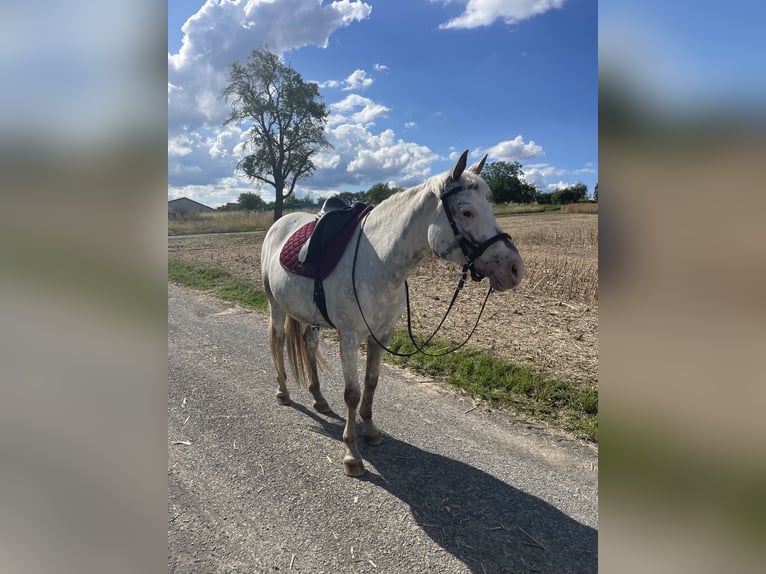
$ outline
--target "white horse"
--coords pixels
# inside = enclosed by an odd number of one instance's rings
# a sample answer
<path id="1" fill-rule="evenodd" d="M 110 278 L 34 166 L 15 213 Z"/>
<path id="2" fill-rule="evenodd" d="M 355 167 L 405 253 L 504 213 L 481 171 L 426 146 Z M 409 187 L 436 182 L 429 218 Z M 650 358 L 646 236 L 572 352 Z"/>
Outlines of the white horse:
<path id="1" fill-rule="evenodd" d="M 487 276 L 494 291 L 503 291 L 516 287 L 524 275 L 524 264 L 509 236 L 500 230 L 488 201 L 489 187 L 479 175 L 487 156 L 466 170 L 467 149 L 449 172 L 431 178 L 419 185 L 393 195 L 371 210 L 362 225 L 355 230 L 350 243 L 333 271 L 324 281 L 327 313 L 338 333 L 345 386 L 344 397 L 348 411 L 342 438 L 347 448 L 343 463 L 344 473 L 349 476 L 361 476 L 365 471 L 357 445 L 355 426 L 358 405 L 364 427 L 362 436 L 372 445 L 381 444 L 381 433 L 372 421 L 372 405 L 384 350 L 374 339 L 387 346 L 405 306 L 405 281 L 429 252 L 457 264 L 469 265 L 475 280 Z M 276 221 L 266 235 L 262 249 L 262 276 L 270 307 L 269 340 L 277 374 L 279 404 L 289 405 L 284 356 L 285 342 L 296 378 L 305 378 L 308 370 L 309 386 L 317 412 L 329 412 L 329 405 L 321 393 L 317 370 L 318 328 L 331 326 L 323 317 L 313 299 L 314 280 L 286 271 L 280 264 L 280 251 L 291 235 L 316 216 L 305 213 L 291 213 Z M 357 369 L 358 350 L 364 337 L 368 338 L 364 394 L 360 397 Z"/>

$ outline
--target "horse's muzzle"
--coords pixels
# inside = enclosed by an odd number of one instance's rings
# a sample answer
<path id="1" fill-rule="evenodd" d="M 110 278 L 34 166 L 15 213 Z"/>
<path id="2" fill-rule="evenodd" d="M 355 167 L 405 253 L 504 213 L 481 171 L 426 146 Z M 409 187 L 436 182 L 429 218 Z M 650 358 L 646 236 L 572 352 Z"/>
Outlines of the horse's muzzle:
<path id="1" fill-rule="evenodd" d="M 523 278 L 525 269 L 523 261 L 516 251 L 514 254 L 500 260 L 493 259 L 492 264 L 483 269 L 481 272 L 489 278 L 491 287 L 496 291 L 501 292 L 516 288 Z"/>

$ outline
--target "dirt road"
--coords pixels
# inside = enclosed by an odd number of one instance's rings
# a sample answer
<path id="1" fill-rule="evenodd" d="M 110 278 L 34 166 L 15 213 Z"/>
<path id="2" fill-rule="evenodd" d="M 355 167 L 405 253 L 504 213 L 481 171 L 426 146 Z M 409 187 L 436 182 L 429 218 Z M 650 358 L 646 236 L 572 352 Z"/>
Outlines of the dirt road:
<path id="1" fill-rule="evenodd" d="M 290 381 L 293 406 L 279 407 L 274 397 L 276 386 L 263 317 L 188 289 L 168 285 L 168 568 L 169 572 L 231 573 L 258 572 L 305 572 L 318 573 L 517 572 L 585 573 L 597 571 L 597 454 L 594 449 L 497 412 L 487 412 L 442 386 L 383 365 L 375 406 L 376 422 L 384 434 L 384 443 L 376 448 L 360 443 L 368 474 L 360 480 L 342 474 L 343 386 L 336 349 L 322 345 L 330 367 L 322 376 L 323 392 L 337 414 L 321 415 L 311 410 L 311 395 Z"/>

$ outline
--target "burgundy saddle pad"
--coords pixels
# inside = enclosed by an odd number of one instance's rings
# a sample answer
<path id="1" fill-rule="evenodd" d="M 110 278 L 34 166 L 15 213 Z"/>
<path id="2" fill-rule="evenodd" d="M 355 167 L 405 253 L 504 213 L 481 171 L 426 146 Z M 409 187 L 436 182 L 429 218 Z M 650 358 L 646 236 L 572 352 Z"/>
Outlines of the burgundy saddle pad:
<path id="1" fill-rule="evenodd" d="M 344 252 L 351 238 L 356 227 L 364 216 L 372 207 L 367 205 L 329 212 L 319 220 L 314 220 L 302 226 L 290 236 L 280 252 L 280 263 L 285 270 L 307 277 L 324 279 L 333 271 Z M 312 239 L 305 261 L 301 262 L 298 258 L 299 253 L 304 244 L 316 232 L 317 236 Z"/>

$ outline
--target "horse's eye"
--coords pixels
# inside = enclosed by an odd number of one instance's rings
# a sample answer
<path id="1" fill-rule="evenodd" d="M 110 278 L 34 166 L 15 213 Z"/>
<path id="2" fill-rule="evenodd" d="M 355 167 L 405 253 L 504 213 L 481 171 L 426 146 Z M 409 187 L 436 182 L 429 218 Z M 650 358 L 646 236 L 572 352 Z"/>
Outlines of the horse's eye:
<path id="1" fill-rule="evenodd" d="M 468 210 L 464 210 L 462 213 L 463 217 L 467 218 L 471 218 L 473 215 L 473 213 L 472 212 Z"/>

